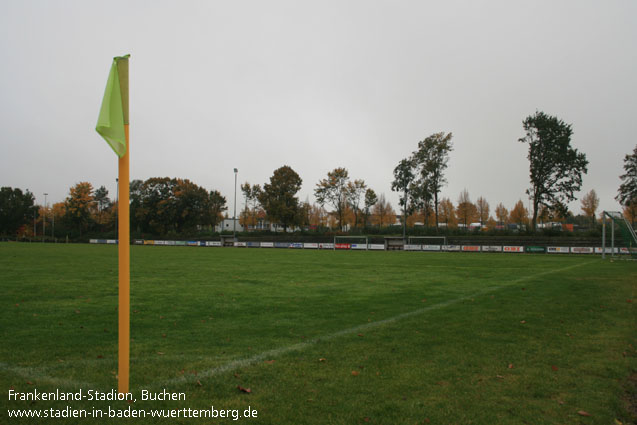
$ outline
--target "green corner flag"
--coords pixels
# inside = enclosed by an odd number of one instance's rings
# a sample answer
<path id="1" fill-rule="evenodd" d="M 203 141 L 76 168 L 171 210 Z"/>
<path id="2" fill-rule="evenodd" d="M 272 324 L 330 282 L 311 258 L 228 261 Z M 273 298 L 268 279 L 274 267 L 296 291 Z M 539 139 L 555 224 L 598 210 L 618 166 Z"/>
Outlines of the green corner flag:
<path id="1" fill-rule="evenodd" d="M 120 85 L 120 78 L 128 78 L 128 75 L 120 75 L 118 68 L 118 62 L 121 60 L 128 60 L 129 54 L 121 57 L 115 57 L 111 67 L 102 103 L 97 123 L 96 130 L 107 142 L 119 157 L 125 156 L 126 148 L 125 124 L 128 124 L 128 93 L 122 93 L 122 89 L 128 90 L 128 82 Z"/>

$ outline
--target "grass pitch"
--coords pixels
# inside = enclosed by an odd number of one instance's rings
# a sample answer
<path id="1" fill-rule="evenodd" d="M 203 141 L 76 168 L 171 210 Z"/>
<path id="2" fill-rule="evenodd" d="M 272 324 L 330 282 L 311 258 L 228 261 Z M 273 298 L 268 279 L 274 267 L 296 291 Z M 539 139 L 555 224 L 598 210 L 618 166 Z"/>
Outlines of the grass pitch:
<path id="1" fill-rule="evenodd" d="M 257 418 L 239 418 L 241 423 L 282 424 L 502 424 L 631 423 L 625 388 L 637 369 L 637 317 L 634 306 L 637 274 L 637 263 L 603 261 L 597 256 L 391 252 L 358 252 L 132 246 L 131 251 L 131 391 L 137 401 L 16 401 L 2 395 L 0 423 L 93 423 L 188 424 L 235 423 L 233 412 L 257 411 Z M 0 244 L 0 289 L 2 293 L 0 361 L 0 387 L 17 392 L 98 390 L 107 393 L 117 386 L 117 246 L 16 244 Z M 143 419 L 57 419 L 9 418 L 8 409 L 66 409 L 141 409 L 149 416 Z M 217 409 L 217 418 L 150 418 L 150 409 L 209 409 Z M 163 391 L 186 394 L 183 401 L 140 401 L 141 391 Z"/>

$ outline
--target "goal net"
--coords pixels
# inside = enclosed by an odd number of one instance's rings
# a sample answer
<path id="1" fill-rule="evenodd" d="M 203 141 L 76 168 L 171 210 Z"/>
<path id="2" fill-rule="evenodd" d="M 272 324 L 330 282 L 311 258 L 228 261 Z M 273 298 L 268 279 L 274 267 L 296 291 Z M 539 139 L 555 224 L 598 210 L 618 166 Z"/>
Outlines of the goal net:
<path id="1" fill-rule="evenodd" d="M 369 249 L 369 242 L 367 236 L 334 236 L 334 250 L 338 249 L 367 250 Z"/>

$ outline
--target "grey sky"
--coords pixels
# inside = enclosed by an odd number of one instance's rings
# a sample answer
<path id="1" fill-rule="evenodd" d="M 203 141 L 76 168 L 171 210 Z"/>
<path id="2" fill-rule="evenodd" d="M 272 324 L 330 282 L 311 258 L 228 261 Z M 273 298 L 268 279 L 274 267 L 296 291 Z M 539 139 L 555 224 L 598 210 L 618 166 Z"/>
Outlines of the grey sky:
<path id="1" fill-rule="evenodd" d="M 394 166 L 416 148 L 418 141 L 437 131 L 454 132 L 454 146 L 442 195 L 456 201 L 461 190 L 467 188 L 473 200 L 485 196 L 493 210 L 499 201 L 510 209 L 518 199 L 526 200 L 528 168 L 521 121 L 539 109 L 574 125 L 573 146 L 586 153 L 591 164 L 580 195 L 595 188 L 604 209 L 617 210 L 616 195 L 623 157 L 635 147 L 637 130 L 637 34 L 635 1 L 318 1 L 40 1 L 4 0 L 0 20 L 0 144 L 0 185 L 32 190 L 40 204 L 46 191 L 49 201 L 63 201 L 72 185 L 83 180 L 107 187 L 114 199 L 117 158 L 94 129 L 112 57 L 130 53 L 131 127 L 131 179 L 163 176 L 188 178 L 209 190 L 218 189 L 227 197 L 231 213 L 235 167 L 239 169 L 239 182 L 264 183 L 281 165 L 290 165 L 304 179 L 299 199 L 314 202 L 314 185 L 335 167 L 347 167 L 352 178 L 362 178 L 378 193 L 384 193 L 397 209 L 397 195 L 389 190 Z M 571 204 L 571 212 L 580 213 L 580 201 Z"/>

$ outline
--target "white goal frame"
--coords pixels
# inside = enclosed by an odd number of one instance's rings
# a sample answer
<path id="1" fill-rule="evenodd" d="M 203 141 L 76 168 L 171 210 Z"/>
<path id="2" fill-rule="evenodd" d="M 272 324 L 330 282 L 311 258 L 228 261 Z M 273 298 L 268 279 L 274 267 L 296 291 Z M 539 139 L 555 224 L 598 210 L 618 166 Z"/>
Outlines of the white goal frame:
<path id="1" fill-rule="evenodd" d="M 369 241 L 367 236 L 334 236 L 334 248 L 332 249 L 336 250 L 336 243 L 337 245 L 339 239 L 357 239 L 364 240 L 365 242 L 365 250 L 369 250 Z M 351 242 L 345 242 L 346 243 L 350 243 L 351 245 Z M 342 243 L 344 243 L 343 242 L 339 242 Z"/>
<path id="2" fill-rule="evenodd" d="M 408 239 L 408 244 L 412 246 L 412 240 L 429 240 L 434 239 L 441 240 L 444 242 L 443 243 L 439 245 L 444 246 L 448 245 L 447 244 L 447 240 L 446 236 L 409 236 Z"/>

